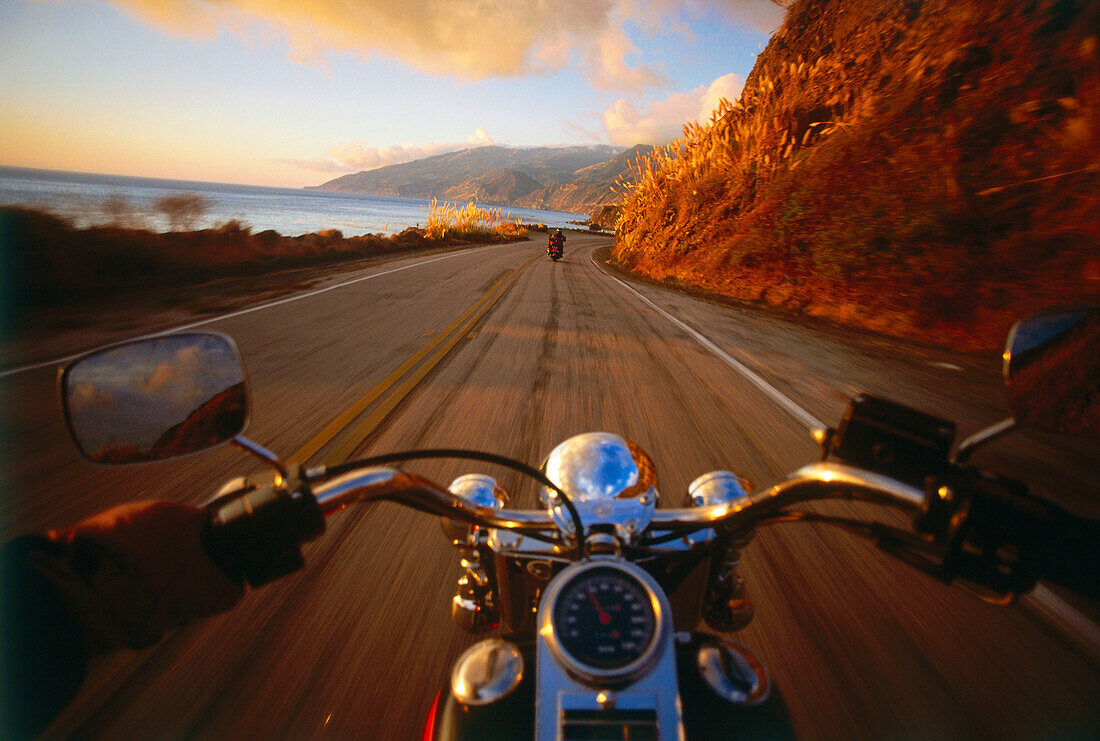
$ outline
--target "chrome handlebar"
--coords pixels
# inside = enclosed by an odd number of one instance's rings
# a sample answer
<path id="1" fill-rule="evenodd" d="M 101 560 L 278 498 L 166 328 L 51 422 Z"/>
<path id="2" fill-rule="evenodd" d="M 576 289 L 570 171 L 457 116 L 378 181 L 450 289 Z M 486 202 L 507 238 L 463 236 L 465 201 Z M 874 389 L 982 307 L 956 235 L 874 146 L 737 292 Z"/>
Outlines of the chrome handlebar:
<path id="1" fill-rule="evenodd" d="M 896 480 L 855 467 L 829 462 L 820 462 L 805 466 L 792 474 L 788 480 L 736 501 L 705 507 L 658 509 L 653 515 L 648 531 L 686 533 L 705 528 L 749 526 L 776 513 L 785 507 L 812 500 L 834 498 L 871 502 L 917 512 L 925 507 L 925 494 L 920 490 Z M 415 474 L 389 467 L 372 467 L 340 475 L 315 485 L 313 492 L 320 509 L 326 516 L 354 503 L 381 500 L 395 501 L 420 511 L 489 528 L 523 531 L 544 531 L 558 528 L 552 516 L 544 510 L 500 510 L 476 505 Z M 323 479 L 323 472 L 317 472 L 316 479 Z"/>
<path id="2" fill-rule="evenodd" d="M 355 503 L 382 500 L 394 501 L 420 511 L 487 527 L 531 531 L 544 530 L 554 527 L 553 519 L 546 513 L 539 511 L 500 510 L 476 505 L 461 497 L 455 495 L 423 477 L 391 467 L 372 467 L 340 475 L 313 487 L 313 494 L 322 513 L 326 516 Z"/>
<path id="3" fill-rule="evenodd" d="M 705 527 L 749 525 L 774 514 L 787 507 L 809 501 L 823 499 L 847 499 L 876 503 L 911 511 L 919 511 L 925 506 L 925 496 L 922 491 L 899 481 L 852 466 L 828 462 L 820 462 L 805 466 L 789 476 L 788 480 L 737 501 L 706 507 L 656 510 L 649 528 L 670 531 L 689 531 Z"/>

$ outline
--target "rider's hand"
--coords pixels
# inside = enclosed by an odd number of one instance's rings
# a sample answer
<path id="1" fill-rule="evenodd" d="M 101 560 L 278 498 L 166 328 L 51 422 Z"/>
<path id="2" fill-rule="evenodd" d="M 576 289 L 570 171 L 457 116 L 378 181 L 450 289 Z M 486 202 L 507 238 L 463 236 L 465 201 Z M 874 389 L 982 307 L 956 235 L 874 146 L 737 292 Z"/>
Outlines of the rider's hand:
<path id="1" fill-rule="evenodd" d="M 140 648 L 156 642 L 164 631 L 187 622 L 228 610 L 242 598 L 244 586 L 228 578 L 207 556 L 201 544 L 207 515 L 202 509 L 166 500 L 125 504 L 98 514 L 69 528 L 48 532 L 49 539 L 70 546 L 71 569 L 58 570 L 53 580 L 63 597 L 82 619 L 90 650 L 99 651 L 125 646 Z"/>

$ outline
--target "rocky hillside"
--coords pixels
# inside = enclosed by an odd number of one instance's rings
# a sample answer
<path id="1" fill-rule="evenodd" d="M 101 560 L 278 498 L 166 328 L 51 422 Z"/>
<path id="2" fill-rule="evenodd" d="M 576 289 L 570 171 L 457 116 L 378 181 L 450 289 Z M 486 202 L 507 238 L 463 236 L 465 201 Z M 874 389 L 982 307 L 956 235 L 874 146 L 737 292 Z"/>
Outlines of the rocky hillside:
<path id="1" fill-rule="evenodd" d="M 748 79 L 739 103 L 721 108 L 707 126 L 686 126 L 683 138 L 648 158 L 640 183 L 625 201 L 614 254 L 619 261 L 639 273 L 748 301 L 889 333 L 967 349 L 994 348 L 1015 317 L 1051 305 L 1100 301 L 1100 3 L 1083 0 L 796 0 Z"/>
<path id="2" fill-rule="evenodd" d="M 322 190 L 443 200 L 461 203 L 472 201 L 483 204 L 586 213 L 621 198 L 612 188 L 620 178 L 630 176 L 630 162 L 651 151 L 652 147 L 638 147 L 625 151 L 618 147 L 600 146 L 522 148 L 487 146 L 444 154 L 340 177 L 315 187 Z"/>
<path id="3" fill-rule="evenodd" d="M 216 394 L 200 405 L 182 421 L 165 431 L 149 450 L 149 459 L 155 460 L 178 456 L 205 448 L 231 438 L 246 426 L 248 418 L 248 400 L 244 382 L 240 382 Z"/>
<path id="4" fill-rule="evenodd" d="M 546 178 L 547 185 L 539 191 L 533 192 L 517 200 L 514 205 L 528 208 L 545 209 L 587 214 L 606 205 L 621 203 L 622 195 L 616 187 L 624 181 L 633 182 L 633 166 L 640 159 L 653 151 L 653 147 L 648 145 L 637 145 L 605 161 L 590 165 L 564 176 Z"/>

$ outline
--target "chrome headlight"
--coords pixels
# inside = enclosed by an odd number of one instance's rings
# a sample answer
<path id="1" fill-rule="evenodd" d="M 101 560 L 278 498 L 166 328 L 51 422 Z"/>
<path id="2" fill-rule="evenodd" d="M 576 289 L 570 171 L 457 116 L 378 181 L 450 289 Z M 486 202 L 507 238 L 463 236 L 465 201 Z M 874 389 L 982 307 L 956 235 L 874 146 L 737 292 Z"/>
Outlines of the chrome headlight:
<path id="1" fill-rule="evenodd" d="M 592 432 L 575 436 L 561 443 L 552 450 L 543 467 L 548 478 L 565 492 L 575 503 L 620 498 L 635 498 L 651 492 L 656 497 L 656 475 L 654 463 L 639 446 L 615 434 L 603 432 Z M 553 506 L 554 493 L 544 487 L 540 491 L 540 500 L 548 507 Z"/>

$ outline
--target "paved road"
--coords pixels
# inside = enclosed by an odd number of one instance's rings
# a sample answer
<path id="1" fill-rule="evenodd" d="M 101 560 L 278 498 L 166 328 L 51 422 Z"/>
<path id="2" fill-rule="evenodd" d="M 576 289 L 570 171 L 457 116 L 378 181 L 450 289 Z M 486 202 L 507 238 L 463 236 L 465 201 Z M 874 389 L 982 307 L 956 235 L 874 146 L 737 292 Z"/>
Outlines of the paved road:
<path id="1" fill-rule="evenodd" d="M 306 449 L 314 461 L 414 447 L 451 446 L 479 448 L 538 463 L 554 444 L 582 430 L 613 430 L 637 441 L 656 461 L 664 503 L 675 506 L 693 477 L 715 468 L 733 468 L 764 486 L 816 456 L 806 424 L 633 291 L 699 331 L 815 419 L 835 423 L 852 393 L 867 389 L 957 420 L 963 437 L 1003 417 L 994 358 L 966 357 L 847 332 L 807 327 L 646 287 L 630 288 L 602 272 L 589 256 L 606 238 L 571 234 L 564 262 L 551 264 L 537 242 L 469 250 L 429 262 L 411 257 L 339 277 L 360 282 L 208 325 L 237 339 L 248 367 L 254 408 L 248 437 L 287 456 Z M 385 504 L 337 514 L 322 539 L 306 547 L 306 570 L 250 594 L 232 614 L 181 630 L 150 650 L 98 660 L 83 691 L 47 735 L 104 738 L 372 737 L 414 739 L 436 689 L 469 639 L 450 624 L 448 609 L 459 568 L 434 519 Z M 998 609 L 891 561 L 854 537 L 817 526 L 798 525 L 759 532 L 743 565 L 756 603 L 756 620 L 738 636 L 761 655 L 787 696 L 797 732 L 807 738 L 988 738 L 1095 737 L 1100 729 L 1100 671 L 1094 657 L 1026 607 Z M 0 452 L 5 497 L 0 512 L 5 533 L 67 523 L 115 503 L 146 496 L 201 503 L 225 478 L 259 468 L 231 448 L 177 461 L 126 469 L 103 469 L 80 462 L 67 441 L 53 398 L 54 369 L 48 367 L 0 378 L 10 436 Z M 975 462 L 1046 484 L 1076 510 L 1097 516 L 1097 445 L 1024 434 L 978 455 Z M 506 472 L 474 464 L 428 462 L 414 469 L 440 482 L 474 470 L 498 475 L 520 507 L 535 506 L 531 490 Z M 330 436 L 325 425 L 359 401 L 364 413 Z"/>

